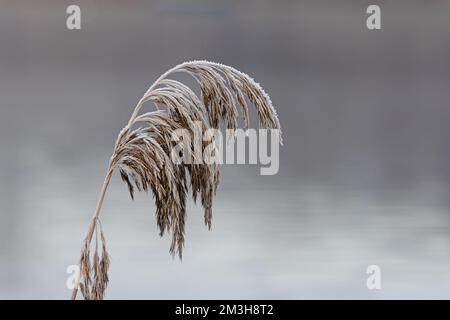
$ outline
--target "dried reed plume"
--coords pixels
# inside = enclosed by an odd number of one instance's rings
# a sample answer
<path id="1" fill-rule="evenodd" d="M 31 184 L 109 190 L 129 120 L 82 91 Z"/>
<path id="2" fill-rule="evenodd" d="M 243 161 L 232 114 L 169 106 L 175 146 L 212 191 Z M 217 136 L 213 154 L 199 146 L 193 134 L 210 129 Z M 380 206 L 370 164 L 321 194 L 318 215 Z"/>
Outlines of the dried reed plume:
<path id="1" fill-rule="evenodd" d="M 99 216 L 107 188 L 114 170 L 118 170 L 123 180 L 127 185 L 132 199 L 135 191 L 151 191 L 155 197 L 157 223 L 162 237 L 165 231 L 172 233 L 170 253 L 181 258 L 184 244 L 184 229 L 186 209 L 186 196 L 189 190 L 188 181 L 195 201 L 199 198 L 204 209 L 204 224 L 211 228 L 212 212 L 212 203 L 219 181 L 219 164 L 175 164 L 169 155 L 174 144 L 172 137 L 174 130 L 185 128 L 192 132 L 200 122 L 203 131 L 212 128 L 236 129 L 238 125 L 238 109 L 240 109 L 245 128 L 249 127 L 249 118 L 248 103 L 252 103 L 256 108 L 259 118 L 260 127 L 265 128 L 280 129 L 280 124 L 275 110 L 269 97 L 259 85 L 247 75 L 231 67 L 217 63 L 205 61 L 193 61 L 180 64 L 161 75 L 151 86 L 137 104 L 128 123 L 121 131 L 117 139 L 93 218 L 84 241 L 80 261 L 80 278 L 77 282 L 84 299 L 103 299 L 108 282 L 109 261 L 105 239 L 100 223 Z M 201 89 L 200 97 L 190 88 L 179 81 L 168 79 L 169 75 L 182 72 L 187 73 L 195 79 Z M 144 102 L 152 102 L 158 107 L 157 111 L 141 113 Z M 186 144 L 182 150 L 193 150 L 194 146 L 188 141 L 177 141 Z M 77 284 L 72 292 L 71 298 L 76 299 L 78 288 Z M 91 254 L 91 243 L 95 232 L 94 252 Z M 186 156 L 195 157 L 194 151 Z M 101 243 L 101 254 L 99 254 L 99 243 Z"/>

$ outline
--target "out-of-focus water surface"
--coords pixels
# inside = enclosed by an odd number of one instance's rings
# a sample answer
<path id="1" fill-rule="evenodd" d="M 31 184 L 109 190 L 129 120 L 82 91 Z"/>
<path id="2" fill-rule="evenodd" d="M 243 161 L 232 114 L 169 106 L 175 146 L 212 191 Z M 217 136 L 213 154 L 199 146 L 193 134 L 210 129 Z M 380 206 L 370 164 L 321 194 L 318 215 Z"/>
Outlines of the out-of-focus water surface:
<path id="1" fill-rule="evenodd" d="M 151 195 L 140 194 L 132 203 L 121 180 L 114 175 L 101 217 L 112 261 L 107 298 L 193 299 L 202 298 L 369 298 L 450 298 L 450 217 L 449 213 L 450 159 L 450 37 L 450 2 L 399 1 L 382 4 L 382 30 L 369 32 L 365 26 L 367 2 L 337 1 L 165 1 L 78 1 L 82 11 L 82 30 L 69 32 L 65 27 L 67 1 L 0 1 L 0 298 L 68 298 L 66 267 L 77 262 L 83 238 L 95 206 L 113 144 L 121 127 L 125 124 L 135 103 L 157 76 L 175 64 L 189 59 L 208 59 L 230 64 L 255 77 L 272 97 L 283 127 L 285 144 L 281 149 L 280 172 L 275 176 L 260 176 L 257 166 L 226 166 L 215 202 L 212 232 L 204 227 L 201 207 L 189 202 L 184 261 L 169 257 L 169 238 L 158 237 Z M 366 267 L 375 264 L 382 268 L 382 290 L 366 289 Z"/>

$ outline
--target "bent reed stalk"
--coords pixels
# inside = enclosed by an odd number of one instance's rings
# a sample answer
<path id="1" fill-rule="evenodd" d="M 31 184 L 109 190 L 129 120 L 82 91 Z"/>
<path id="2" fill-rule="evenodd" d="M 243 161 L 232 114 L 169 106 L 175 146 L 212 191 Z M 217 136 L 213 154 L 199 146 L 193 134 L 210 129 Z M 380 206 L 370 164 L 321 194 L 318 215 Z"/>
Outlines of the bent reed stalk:
<path id="1" fill-rule="evenodd" d="M 161 236 L 167 231 L 173 234 L 169 252 L 173 256 L 177 254 L 181 260 L 184 243 L 184 229 L 186 209 L 186 197 L 190 188 L 195 202 L 199 197 L 204 210 L 204 223 L 210 230 L 212 221 L 212 202 L 219 183 L 220 166 L 216 164 L 198 164 L 194 160 L 186 164 L 176 164 L 170 158 L 172 146 L 180 143 L 185 156 L 195 160 L 194 145 L 189 141 L 173 141 L 173 131 L 184 128 L 192 132 L 199 126 L 203 132 L 211 128 L 218 129 L 222 127 L 234 130 L 238 127 L 238 108 L 240 108 L 245 130 L 250 126 L 248 102 L 255 106 L 261 128 L 280 129 L 280 124 L 275 110 L 269 97 L 257 82 L 247 75 L 229 66 L 209 61 L 193 61 L 180 64 L 162 74 L 150 87 L 139 101 L 135 108 L 127 125 L 122 129 L 117 138 L 94 214 L 92 218 L 84 241 L 80 259 L 80 273 L 71 295 L 72 300 L 76 299 L 79 288 L 84 298 L 88 300 L 103 299 L 108 282 L 109 256 L 106 250 L 106 243 L 99 217 L 107 189 L 114 170 L 118 170 L 122 179 L 127 185 L 131 198 L 134 199 L 134 190 L 143 191 L 151 190 L 155 199 L 157 222 Z M 179 81 L 167 78 L 168 76 L 180 72 L 187 73 L 195 79 L 200 88 L 200 98 L 191 88 Z M 158 110 L 145 113 L 140 113 L 145 102 L 153 102 Z M 91 242 L 95 235 L 94 251 L 91 255 Z M 207 147 L 207 143 L 203 143 L 202 150 Z M 101 255 L 99 255 L 99 241 L 101 245 Z M 281 132 L 278 139 L 282 143 Z"/>

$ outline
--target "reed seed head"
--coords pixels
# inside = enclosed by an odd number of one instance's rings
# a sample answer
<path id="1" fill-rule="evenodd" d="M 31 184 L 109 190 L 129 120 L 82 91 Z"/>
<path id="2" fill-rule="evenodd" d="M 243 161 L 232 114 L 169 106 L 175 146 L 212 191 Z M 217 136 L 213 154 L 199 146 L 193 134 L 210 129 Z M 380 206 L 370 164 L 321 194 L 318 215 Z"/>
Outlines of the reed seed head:
<path id="1" fill-rule="evenodd" d="M 248 105 L 254 104 L 261 128 L 280 129 L 280 124 L 275 110 L 269 97 L 257 82 L 246 74 L 226 65 L 207 61 L 189 61 L 176 66 L 165 73 L 151 86 L 138 103 L 128 123 L 121 131 L 116 141 L 108 172 L 117 170 L 127 186 L 132 200 L 136 191 L 151 191 L 155 200 L 157 225 L 161 236 L 166 232 L 171 232 L 172 239 L 169 252 L 181 259 L 184 245 L 184 237 L 186 210 L 186 199 L 190 188 L 194 201 L 200 199 L 204 212 L 204 222 L 207 227 L 211 229 L 213 200 L 219 183 L 220 169 L 219 164 L 199 164 L 193 161 L 187 164 L 177 164 L 171 160 L 171 151 L 174 146 L 173 133 L 179 129 L 187 129 L 190 133 L 199 129 L 203 132 L 211 128 L 237 129 L 240 115 L 246 129 L 250 124 Z M 108 281 L 109 256 L 106 250 L 106 241 L 98 218 L 99 208 L 84 243 L 80 263 L 80 289 L 85 299 L 103 299 Z M 188 85 L 168 77 L 181 71 L 192 76 L 198 84 L 200 91 L 199 96 Z M 195 157 L 194 142 L 185 139 L 176 142 L 183 144 L 184 157 Z M 142 113 L 142 107 L 147 102 L 151 102 L 157 107 L 156 111 Z M 94 253 L 90 252 L 91 240 L 95 230 L 96 236 Z M 201 146 L 203 152 L 208 145 L 204 142 Z M 99 241 L 101 245 L 101 254 L 99 254 Z"/>

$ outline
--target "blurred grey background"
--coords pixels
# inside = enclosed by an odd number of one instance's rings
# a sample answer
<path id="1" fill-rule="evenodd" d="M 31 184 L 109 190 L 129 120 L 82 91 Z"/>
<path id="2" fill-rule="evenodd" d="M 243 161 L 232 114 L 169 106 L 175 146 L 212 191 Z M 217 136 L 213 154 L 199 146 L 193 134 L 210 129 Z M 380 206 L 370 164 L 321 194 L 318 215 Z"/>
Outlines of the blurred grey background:
<path id="1" fill-rule="evenodd" d="M 191 0 L 145 1 L 43 1 L 0 0 L 0 298 L 66 299 L 71 292 L 66 288 L 67 266 L 77 263 L 82 242 L 97 199 L 113 144 L 121 127 L 125 125 L 135 104 L 151 83 L 168 68 L 185 60 L 206 59 L 229 64 L 255 77 L 272 97 L 283 125 L 285 146 L 281 148 L 280 172 L 275 176 L 260 176 L 258 166 L 225 166 L 221 185 L 215 201 L 213 230 L 209 233 L 203 225 L 201 207 L 189 203 L 185 254 L 182 262 L 169 257 L 169 238 L 157 236 L 152 195 L 141 194 L 132 202 L 123 183 L 114 175 L 101 216 L 112 260 L 108 298 L 168 299 L 227 298 L 241 299 L 346 298 L 450 298 L 450 104 L 450 1 L 221 1 Z M 66 7 L 72 3 L 81 6 L 82 30 L 69 31 L 66 27 Z M 366 27 L 367 5 L 380 4 L 382 29 L 370 32 Z M 379 265 L 382 272 L 382 290 L 366 289 L 367 265 Z"/>

